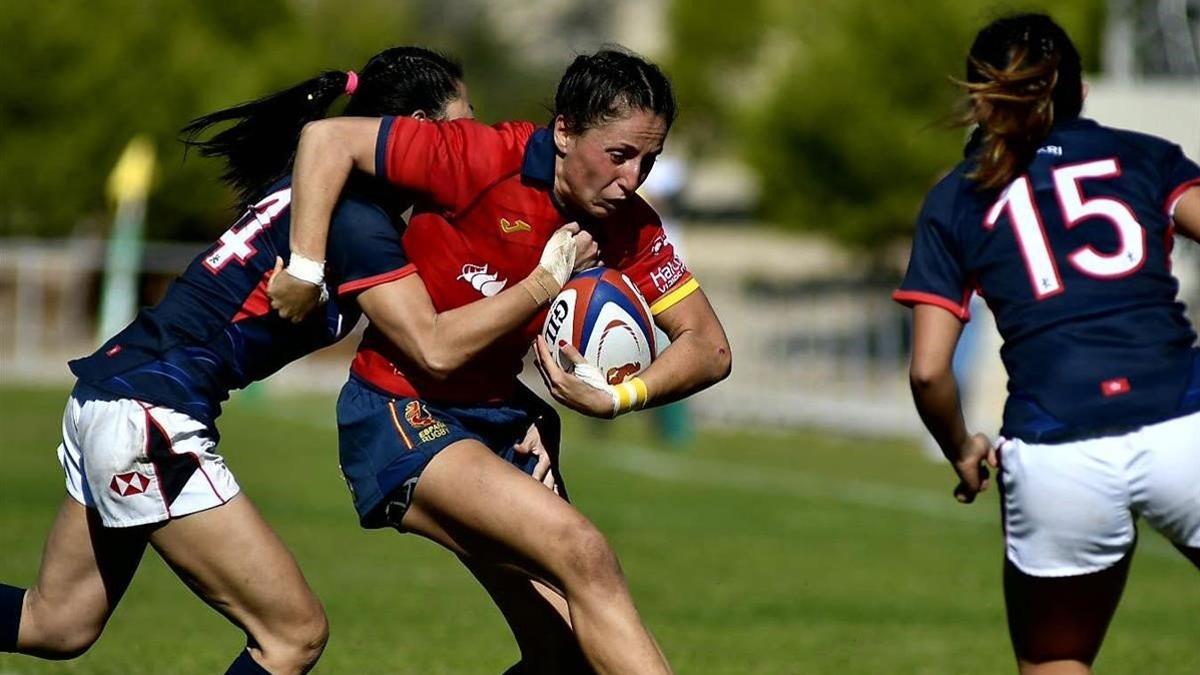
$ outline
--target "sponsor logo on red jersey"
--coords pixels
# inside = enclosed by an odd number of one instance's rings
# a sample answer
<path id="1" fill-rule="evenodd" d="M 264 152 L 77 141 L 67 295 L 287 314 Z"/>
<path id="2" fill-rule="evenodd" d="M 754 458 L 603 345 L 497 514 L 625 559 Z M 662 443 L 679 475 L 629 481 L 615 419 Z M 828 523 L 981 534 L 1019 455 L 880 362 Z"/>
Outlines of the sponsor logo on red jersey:
<path id="1" fill-rule="evenodd" d="M 521 232 L 528 232 L 532 231 L 531 225 L 519 219 L 514 222 L 512 222 L 502 217 L 499 222 L 501 231 L 506 234 L 511 234 Z"/>
<path id="2" fill-rule="evenodd" d="M 650 252 L 652 256 L 658 255 L 666 247 L 667 243 L 666 234 L 661 234 L 652 241 Z"/>
<path id="3" fill-rule="evenodd" d="M 486 297 L 491 297 L 499 293 L 507 285 L 507 279 L 500 279 L 498 273 L 489 271 L 489 266 L 486 264 L 482 265 L 464 264 L 461 273 L 457 278 L 468 283 Z"/>
<path id="4" fill-rule="evenodd" d="M 681 279 L 686 273 L 686 268 L 680 257 L 676 256 L 674 258 L 656 269 L 650 272 L 651 279 L 659 293 L 665 293 Z"/>

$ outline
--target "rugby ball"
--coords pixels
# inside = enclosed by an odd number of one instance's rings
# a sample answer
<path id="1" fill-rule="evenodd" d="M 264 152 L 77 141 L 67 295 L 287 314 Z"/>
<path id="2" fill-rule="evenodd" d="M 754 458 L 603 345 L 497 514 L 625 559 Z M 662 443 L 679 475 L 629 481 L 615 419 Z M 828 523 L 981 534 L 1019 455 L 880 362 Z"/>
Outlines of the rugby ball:
<path id="1" fill-rule="evenodd" d="M 570 361 L 559 349 L 560 342 L 571 344 L 591 363 L 597 366 L 609 384 L 618 384 L 644 370 L 657 355 L 654 326 L 648 304 L 634 285 L 626 276 L 613 269 L 598 267 L 580 273 L 571 278 L 551 304 L 542 332 L 551 353 L 568 373 L 573 368 Z"/>

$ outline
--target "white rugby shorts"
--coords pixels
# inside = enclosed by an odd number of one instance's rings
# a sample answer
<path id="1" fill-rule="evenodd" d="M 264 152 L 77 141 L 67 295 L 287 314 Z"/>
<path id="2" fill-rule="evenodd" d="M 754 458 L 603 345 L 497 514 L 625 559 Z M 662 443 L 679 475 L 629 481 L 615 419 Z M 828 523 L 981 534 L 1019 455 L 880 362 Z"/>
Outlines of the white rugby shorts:
<path id="1" fill-rule="evenodd" d="M 181 412 L 131 399 L 103 400 L 92 399 L 77 391 L 69 399 L 63 418 L 63 440 L 58 449 L 58 456 L 66 475 L 66 488 L 71 497 L 85 506 L 96 509 L 106 527 L 129 527 L 159 522 L 222 505 L 238 493 L 240 488 L 221 456 L 214 452 L 216 445 L 209 428 Z"/>
<path id="2" fill-rule="evenodd" d="M 1000 474 L 1007 559 L 1024 573 L 1040 577 L 1061 577 L 1093 573 L 1115 565 L 1130 551 L 1136 539 L 1135 520 L 1141 518 L 1177 545 L 1200 548 L 1200 412 L 1145 427 L 1123 435 L 1057 444 L 1029 444 L 1016 439 L 1003 442 L 1000 449 Z"/>

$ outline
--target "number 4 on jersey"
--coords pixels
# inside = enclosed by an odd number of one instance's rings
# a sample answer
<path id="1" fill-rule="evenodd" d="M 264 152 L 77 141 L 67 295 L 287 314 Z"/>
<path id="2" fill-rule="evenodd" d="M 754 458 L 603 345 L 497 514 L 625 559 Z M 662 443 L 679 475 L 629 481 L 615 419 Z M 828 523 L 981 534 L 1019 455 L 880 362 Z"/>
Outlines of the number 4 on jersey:
<path id="1" fill-rule="evenodd" d="M 1084 199 L 1080 185 L 1083 179 L 1112 179 L 1122 175 L 1117 159 L 1112 158 L 1054 168 L 1052 175 L 1064 226 L 1070 230 L 1088 218 L 1103 218 L 1109 220 L 1117 232 L 1120 243 L 1117 251 L 1107 255 L 1086 244 L 1066 256 L 1071 265 L 1085 275 L 1101 279 L 1113 279 L 1127 276 L 1142 268 L 1146 254 L 1145 231 L 1127 205 L 1115 199 L 1104 197 Z M 1045 228 L 1035 203 L 1028 176 L 1022 176 L 1009 185 L 987 214 L 984 227 L 991 230 L 1006 212 L 1012 224 L 1016 240 L 1024 258 L 1035 296 L 1039 301 L 1065 291 L 1047 236 Z"/>
<path id="2" fill-rule="evenodd" d="M 258 252 L 252 244 L 253 240 L 267 227 L 290 205 L 290 188 L 272 194 L 254 206 L 228 230 L 222 234 L 216 247 L 204 258 L 203 263 L 208 270 L 215 274 L 220 272 L 230 260 L 236 259 L 243 265 Z"/>

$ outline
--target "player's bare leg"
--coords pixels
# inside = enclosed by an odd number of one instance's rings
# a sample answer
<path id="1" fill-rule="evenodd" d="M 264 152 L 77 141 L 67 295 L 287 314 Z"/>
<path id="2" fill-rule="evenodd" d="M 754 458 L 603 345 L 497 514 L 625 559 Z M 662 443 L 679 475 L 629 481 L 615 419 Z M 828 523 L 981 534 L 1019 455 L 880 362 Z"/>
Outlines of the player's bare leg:
<path id="1" fill-rule="evenodd" d="M 68 496 L 63 501 L 46 541 L 37 582 L 25 593 L 16 647 L 20 653 L 53 659 L 74 658 L 88 649 L 97 639 L 128 586 L 140 562 L 146 546 L 147 528 L 111 529 L 102 527 L 99 515 Z"/>
<path id="2" fill-rule="evenodd" d="M 1091 666 L 1098 652 L 1125 585 L 1132 552 L 1114 566 L 1096 573 L 1072 577 L 1052 578 L 1035 577 L 1024 574 L 1009 562 L 1005 561 L 1004 584 L 1009 628 L 1021 675 L 1085 675 L 1092 672 Z"/>
<path id="3" fill-rule="evenodd" d="M 568 602 L 560 591 L 530 576 L 518 567 L 510 564 L 487 563 L 471 556 L 489 555 L 493 546 L 483 543 L 481 537 L 457 527 L 459 537 L 444 529 L 440 523 L 410 510 L 404 519 L 408 529 L 428 538 L 451 550 L 484 587 L 503 615 L 513 634 L 521 654 L 521 661 L 505 673 L 594 673 L 582 653 L 570 622 Z"/>
<path id="4" fill-rule="evenodd" d="M 587 663 L 570 624 L 568 603 L 554 590 L 516 570 L 494 565 L 481 564 L 464 557 L 463 562 L 489 594 L 505 618 L 513 634 L 521 654 L 521 662 L 512 672 L 524 675 L 584 675 L 594 672 Z"/>
<path id="5" fill-rule="evenodd" d="M 408 530 L 437 539 L 448 534 L 481 562 L 515 565 L 529 574 L 565 591 L 571 620 L 581 647 L 591 666 L 601 673 L 670 673 L 668 664 L 637 613 L 616 556 L 601 533 L 574 508 L 475 441 L 459 441 L 437 454 L 424 471 L 402 524 Z"/>
<path id="6" fill-rule="evenodd" d="M 150 542 L 177 574 L 205 601 L 247 632 L 251 657 L 263 667 L 276 675 L 306 672 L 317 661 L 327 641 L 328 628 L 323 608 L 304 578 L 293 556 L 245 495 L 238 495 L 224 505 L 172 520 L 151 535 Z"/>

